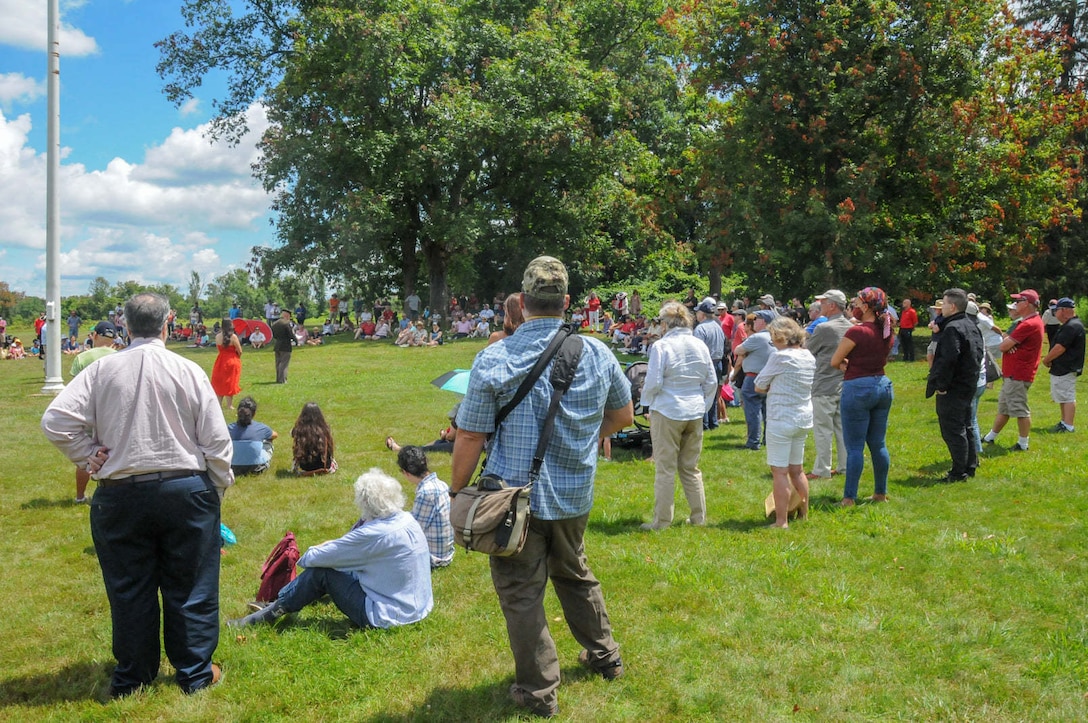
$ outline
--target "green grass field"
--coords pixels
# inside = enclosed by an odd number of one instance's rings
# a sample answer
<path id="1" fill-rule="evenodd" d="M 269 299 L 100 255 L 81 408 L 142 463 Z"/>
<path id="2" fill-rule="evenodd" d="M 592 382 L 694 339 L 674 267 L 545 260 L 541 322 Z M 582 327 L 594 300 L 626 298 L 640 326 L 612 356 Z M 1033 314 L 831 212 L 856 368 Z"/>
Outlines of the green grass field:
<path id="1" fill-rule="evenodd" d="M 1016 430 L 1006 429 L 971 482 L 949 485 L 933 481 L 949 467 L 931 403 L 923 398 L 926 364 L 888 366 L 897 389 L 889 439 L 892 461 L 889 503 L 839 510 L 842 476 L 813 485 L 811 518 L 784 531 L 767 529 L 761 505 L 772 484 L 763 453 L 743 451 L 743 413 L 706 438 L 702 460 L 710 525 L 699 530 L 679 525 L 657 534 L 638 531 L 652 507 L 652 466 L 633 451 L 615 449 L 615 462 L 600 465 L 587 538 L 589 560 L 602 585 L 628 674 L 612 684 L 583 671 L 554 595 L 547 603 L 563 667 L 559 718 L 579 721 L 738 720 L 1083 720 L 1088 718 L 1088 565 L 1086 559 L 1088 412 L 1073 436 L 1045 433 L 1059 418 L 1043 372 L 1031 393 L 1036 425 L 1029 454 L 1010 454 Z M 40 434 L 42 364 L 28 360 L 0 362 L 0 406 L 4 417 L 0 512 L 9 552 L 0 593 L 0 718 L 7 720 L 349 721 L 515 720 L 519 714 L 506 697 L 514 670 L 485 557 L 459 551 L 451 567 L 434 573 L 435 611 L 419 625 L 393 631 L 353 630 L 331 604 L 307 608 L 292 625 L 223 633 L 217 655 L 227 676 L 221 686 L 196 696 L 180 694 L 164 655 L 159 681 L 148 690 L 117 703 L 99 702 L 112 665 L 109 612 L 88 529 L 88 507 L 73 504 L 73 467 Z M 354 520 L 350 483 L 372 465 L 396 473 L 395 457 L 383 445 L 388 433 L 403 443 L 431 441 L 458 397 L 428 384 L 439 373 L 469 365 L 482 342 L 460 342 L 431 350 L 339 341 L 294 352 L 288 385 L 274 386 L 273 353 L 246 351 L 242 387 L 259 401 L 258 417 L 282 436 L 272 471 L 239 480 L 224 502 L 223 518 L 239 539 L 223 556 L 221 598 L 223 617 L 237 617 L 256 591 L 260 564 L 286 529 L 296 532 L 301 548 L 340 535 Z M 321 403 L 336 437 L 339 473 L 307 480 L 290 475 L 289 430 L 304 401 Z M 177 348 L 210 372 L 215 351 Z M 981 401 L 984 428 L 996 410 L 996 391 Z M 449 456 L 433 455 L 432 468 L 448 480 Z M 872 493 L 872 474 L 865 474 L 860 496 Z M 687 516 L 679 490 L 677 518 Z"/>

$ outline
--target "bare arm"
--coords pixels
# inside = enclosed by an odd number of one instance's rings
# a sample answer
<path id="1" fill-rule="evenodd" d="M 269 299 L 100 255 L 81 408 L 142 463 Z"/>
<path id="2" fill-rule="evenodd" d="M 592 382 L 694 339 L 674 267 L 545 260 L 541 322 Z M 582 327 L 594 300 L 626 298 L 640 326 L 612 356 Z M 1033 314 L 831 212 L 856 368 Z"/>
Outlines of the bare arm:
<path id="1" fill-rule="evenodd" d="M 1043 364 L 1048 368 L 1050 368 L 1053 361 L 1062 355 L 1066 350 L 1064 346 L 1060 344 L 1056 344 L 1051 347 L 1048 353 L 1042 361 Z"/>
<path id="2" fill-rule="evenodd" d="M 1011 336 L 1006 336 L 1003 340 L 999 347 L 999 350 L 1004 353 L 1013 350 L 1019 343 L 1016 339 Z"/>
<path id="3" fill-rule="evenodd" d="M 452 493 L 459 491 L 469 484 L 485 445 L 487 437 L 485 433 L 461 429 L 456 436 L 451 463 L 451 476 L 450 487 Z"/>
<path id="4" fill-rule="evenodd" d="M 844 371 L 846 370 L 847 357 L 856 345 L 851 339 L 844 337 L 840 342 L 830 361 L 830 366 L 834 368 L 838 368 Z"/>
<path id="5" fill-rule="evenodd" d="M 633 402 L 628 402 L 625 406 L 614 409 L 605 409 L 599 436 L 604 437 L 610 436 L 616 432 L 620 431 L 632 423 L 634 419 Z"/>

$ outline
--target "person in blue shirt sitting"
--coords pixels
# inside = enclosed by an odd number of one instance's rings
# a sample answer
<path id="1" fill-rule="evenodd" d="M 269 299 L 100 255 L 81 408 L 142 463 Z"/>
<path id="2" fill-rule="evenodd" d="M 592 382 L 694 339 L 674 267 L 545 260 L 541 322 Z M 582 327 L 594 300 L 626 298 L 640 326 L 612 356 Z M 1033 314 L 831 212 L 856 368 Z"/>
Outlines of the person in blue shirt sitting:
<path id="1" fill-rule="evenodd" d="M 233 443 L 233 453 L 231 465 L 235 475 L 258 474 L 268 469 L 272 458 L 273 442 L 279 435 L 265 424 L 253 421 L 258 405 L 252 397 L 247 396 L 237 406 L 237 421 L 227 426 Z"/>

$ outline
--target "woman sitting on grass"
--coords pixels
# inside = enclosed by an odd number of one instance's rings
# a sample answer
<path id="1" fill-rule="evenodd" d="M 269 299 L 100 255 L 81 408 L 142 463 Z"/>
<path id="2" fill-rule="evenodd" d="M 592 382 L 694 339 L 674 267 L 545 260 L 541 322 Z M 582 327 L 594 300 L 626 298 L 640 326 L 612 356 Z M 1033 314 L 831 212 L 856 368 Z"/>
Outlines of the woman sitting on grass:
<path id="1" fill-rule="evenodd" d="M 811 388 L 815 370 L 815 358 L 804 346 L 805 332 L 794 320 L 780 315 L 768 327 L 771 342 L 776 350 L 755 379 L 755 392 L 767 395 L 766 457 L 772 472 L 776 520 L 773 527 L 788 528 L 788 514 L 791 495 L 791 484 L 801 498 L 798 514 L 802 520 L 807 516 L 809 493 L 808 481 L 803 469 L 805 443 L 807 435 L 813 424 Z"/>
<path id="2" fill-rule="evenodd" d="M 356 479 L 353 495 L 361 518 L 340 538 L 310 548 L 297 562 L 306 570 L 283 588 L 275 601 L 248 616 L 226 623 L 232 627 L 243 627 L 259 623 L 270 623 L 287 614 L 297 612 L 327 594 L 340 611 L 359 627 L 387 628 L 414 623 L 424 619 L 433 608 L 430 552 L 424 532 L 413 516 L 404 510 L 405 498 L 399 482 L 375 467 Z"/>
<path id="3" fill-rule="evenodd" d="M 301 475 L 309 476 L 336 472 L 337 466 L 334 456 L 334 444 L 331 431 L 318 405 L 309 401 L 303 407 L 291 433 L 293 441 L 293 469 Z"/>
<path id="4" fill-rule="evenodd" d="M 265 424 L 253 421 L 257 410 L 257 404 L 253 398 L 247 396 L 240 401 L 237 408 L 237 421 L 228 425 L 228 431 L 233 443 L 233 451 L 231 467 L 236 475 L 258 474 L 267 470 L 270 465 L 273 449 L 272 441 L 279 435 Z"/>
<path id="5" fill-rule="evenodd" d="M 432 347 L 441 345 L 444 343 L 442 330 L 438 321 L 432 322 L 432 327 L 430 335 L 430 339 L 426 345 Z"/>

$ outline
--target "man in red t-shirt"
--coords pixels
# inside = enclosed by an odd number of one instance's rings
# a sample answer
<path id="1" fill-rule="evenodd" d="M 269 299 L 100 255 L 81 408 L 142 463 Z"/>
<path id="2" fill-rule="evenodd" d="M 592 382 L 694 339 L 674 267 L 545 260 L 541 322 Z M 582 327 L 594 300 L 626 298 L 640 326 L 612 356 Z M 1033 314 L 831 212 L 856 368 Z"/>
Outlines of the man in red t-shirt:
<path id="1" fill-rule="evenodd" d="M 918 318 L 916 310 L 912 306 L 912 300 L 908 298 L 903 300 L 899 323 L 899 334 L 900 348 L 902 355 L 902 361 L 907 362 L 915 362 L 915 353 L 913 341 L 913 332 L 918 323 Z"/>
<path id="2" fill-rule="evenodd" d="M 1019 438 L 1012 451 L 1028 451 L 1031 422 L 1027 394 L 1033 381 L 1040 362 L 1044 325 L 1038 313 L 1039 296 L 1035 290 L 1027 289 L 1011 297 L 1015 303 L 1013 313 L 1019 320 L 1001 343 L 1003 383 L 998 402 L 998 411 L 991 429 L 983 439 L 983 443 L 992 444 L 1010 418 L 1017 418 Z"/>

